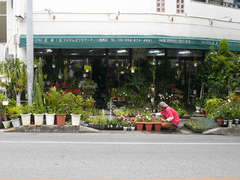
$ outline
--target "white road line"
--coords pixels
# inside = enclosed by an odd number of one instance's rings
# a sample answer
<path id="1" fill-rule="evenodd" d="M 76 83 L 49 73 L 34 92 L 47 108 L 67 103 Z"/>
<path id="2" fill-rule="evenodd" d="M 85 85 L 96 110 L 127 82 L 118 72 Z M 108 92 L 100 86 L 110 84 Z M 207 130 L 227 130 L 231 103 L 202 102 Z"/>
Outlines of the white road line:
<path id="1" fill-rule="evenodd" d="M 240 143 L 204 143 L 194 142 L 190 143 L 172 142 L 100 142 L 82 141 L 0 141 L 0 145 L 1 143 L 4 144 L 81 144 L 98 145 L 240 145 Z"/>

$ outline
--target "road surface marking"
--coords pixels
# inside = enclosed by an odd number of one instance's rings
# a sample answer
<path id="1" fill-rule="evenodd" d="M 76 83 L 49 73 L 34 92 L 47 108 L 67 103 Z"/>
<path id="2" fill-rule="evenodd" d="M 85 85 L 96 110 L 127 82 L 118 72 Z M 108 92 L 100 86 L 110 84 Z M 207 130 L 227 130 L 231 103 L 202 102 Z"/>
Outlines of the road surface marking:
<path id="1" fill-rule="evenodd" d="M 3 139 L 0 143 L 5 144 L 82 144 L 99 145 L 240 145 L 240 143 L 204 143 L 198 142 L 186 143 L 176 142 L 178 143 L 172 142 L 103 142 L 105 141 L 101 142 L 83 141 L 8 141 L 3 141 Z"/>

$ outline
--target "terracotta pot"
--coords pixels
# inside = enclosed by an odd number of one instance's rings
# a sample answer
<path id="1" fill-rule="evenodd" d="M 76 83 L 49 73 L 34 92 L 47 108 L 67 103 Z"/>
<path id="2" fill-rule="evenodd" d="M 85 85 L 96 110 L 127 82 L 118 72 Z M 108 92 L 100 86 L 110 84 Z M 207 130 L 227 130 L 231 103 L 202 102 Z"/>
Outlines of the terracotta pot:
<path id="1" fill-rule="evenodd" d="M 142 131 L 143 129 L 144 122 L 135 122 L 136 126 L 136 128 L 138 131 Z"/>
<path id="2" fill-rule="evenodd" d="M 223 119 L 219 118 L 217 120 L 218 125 L 221 126 L 222 126 L 223 122 Z"/>
<path id="3" fill-rule="evenodd" d="M 62 126 L 65 124 L 66 116 L 66 114 L 56 114 L 56 119 L 57 125 Z"/>
<path id="4" fill-rule="evenodd" d="M 151 131 L 153 126 L 153 122 L 145 122 L 145 125 L 146 131 Z"/>
<path id="5" fill-rule="evenodd" d="M 157 131 L 161 131 L 161 126 L 162 128 L 161 122 L 154 122 L 154 130 Z"/>

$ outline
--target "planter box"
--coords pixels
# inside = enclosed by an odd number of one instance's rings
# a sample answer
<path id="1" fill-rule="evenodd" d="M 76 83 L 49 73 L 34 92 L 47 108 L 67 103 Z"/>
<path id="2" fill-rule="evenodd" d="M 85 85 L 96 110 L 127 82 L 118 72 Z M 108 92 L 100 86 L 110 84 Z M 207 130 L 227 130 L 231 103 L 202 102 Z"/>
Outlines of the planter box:
<path id="1" fill-rule="evenodd" d="M 34 124 L 37 125 L 43 125 L 44 115 L 45 114 L 34 114 Z"/>
<path id="2" fill-rule="evenodd" d="M 46 120 L 46 125 L 54 125 L 55 115 L 56 114 L 47 114 L 46 112 L 45 116 Z"/>
<path id="3" fill-rule="evenodd" d="M 22 125 L 25 126 L 29 126 L 31 123 L 31 114 L 21 114 Z"/>
<path id="4" fill-rule="evenodd" d="M 71 114 L 71 121 L 73 126 L 80 126 L 80 120 L 81 114 Z"/>

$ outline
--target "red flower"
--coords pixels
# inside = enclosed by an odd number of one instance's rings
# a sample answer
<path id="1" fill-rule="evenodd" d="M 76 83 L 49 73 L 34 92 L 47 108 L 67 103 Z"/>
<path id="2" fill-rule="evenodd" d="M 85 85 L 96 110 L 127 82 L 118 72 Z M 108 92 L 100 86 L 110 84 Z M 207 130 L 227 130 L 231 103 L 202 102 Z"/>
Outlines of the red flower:
<path id="1" fill-rule="evenodd" d="M 175 88 L 175 84 L 170 84 L 170 88 Z"/>
<path id="2" fill-rule="evenodd" d="M 72 93 L 72 90 L 68 89 L 67 89 L 63 92 L 68 93 L 70 93 L 68 92 Z"/>
<path id="3" fill-rule="evenodd" d="M 82 91 L 79 89 L 77 89 L 72 92 L 75 94 L 76 94 Z"/>
<path id="4" fill-rule="evenodd" d="M 62 88 L 66 88 L 66 83 L 63 83 L 62 86 Z"/>
<path id="5" fill-rule="evenodd" d="M 55 84 L 56 88 L 59 88 L 61 86 L 57 83 Z"/>

